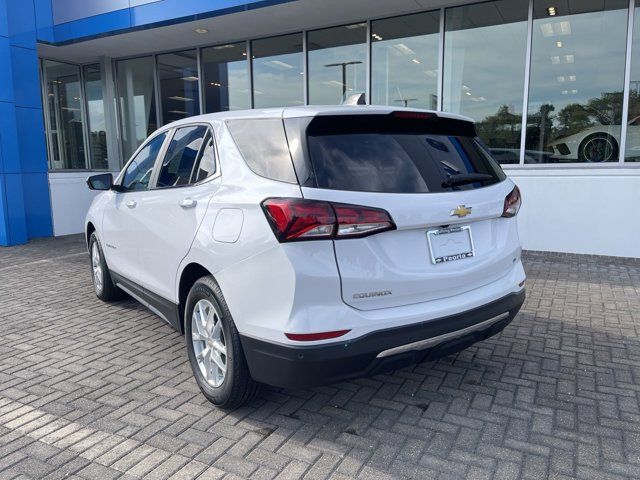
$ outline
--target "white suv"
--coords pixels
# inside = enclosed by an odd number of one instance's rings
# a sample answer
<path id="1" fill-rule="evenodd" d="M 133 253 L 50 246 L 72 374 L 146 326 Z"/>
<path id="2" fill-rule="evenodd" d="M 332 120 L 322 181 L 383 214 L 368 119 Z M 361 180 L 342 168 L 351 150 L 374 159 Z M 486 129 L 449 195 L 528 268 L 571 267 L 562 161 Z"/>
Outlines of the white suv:
<path id="1" fill-rule="evenodd" d="M 115 300 L 125 291 L 186 336 L 188 355 L 197 382 L 206 397 L 217 406 L 234 407 L 252 398 L 261 382 L 283 387 L 308 387 L 391 370 L 455 352 L 501 331 L 514 317 L 524 301 L 524 275 L 516 221 L 521 195 L 477 137 L 472 121 L 462 117 L 419 110 L 364 106 L 288 108 L 222 113 L 189 118 L 160 128 L 139 148 L 114 182 L 110 174 L 91 176 L 87 182 L 93 190 L 106 190 L 95 198 L 85 222 L 96 295 L 103 300 Z"/>

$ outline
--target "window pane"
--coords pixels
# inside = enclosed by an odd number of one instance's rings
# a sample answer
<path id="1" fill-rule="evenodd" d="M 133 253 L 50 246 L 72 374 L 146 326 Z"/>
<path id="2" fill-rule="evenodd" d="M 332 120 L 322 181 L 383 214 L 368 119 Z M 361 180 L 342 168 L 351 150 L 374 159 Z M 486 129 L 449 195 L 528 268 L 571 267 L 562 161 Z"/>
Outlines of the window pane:
<path id="1" fill-rule="evenodd" d="M 444 82 L 443 107 L 445 111 L 466 115 L 477 121 L 478 134 L 502 163 L 519 163 L 521 142 L 522 114 L 527 38 L 528 0 L 501 0 L 446 10 Z"/>
<path id="2" fill-rule="evenodd" d="M 325 105 L 341 104 L 346 95 L 366 92 L 366 47 L 367 23 L 349 25 L 308 32 L 309 103 Z"/>
<path id="3" fill-rule="evenodd" d="M 626 146 L 626 161 L 636 162 L 640 161 L 640 0 L 636 0 L 634 27 L 631 74 L 630 79 L 630 88 L 629 109 Z"/>
<path id="4" fill-rule="evenodd" d="M 198 170 L 195 178 L 195 182 L 199 182 L 204 180 L 214 174 L 217 168 L 216 163 L 216 156 L 213 138 L 210 131 L 208 131 L 204 141 L 205 146 L 202 151 L 198 166 Z"/>
<path id="5" fill-rule="evenodd" d="M 117 82 L 122 129 L 122 149 L 125 162 L 150 134 L 157 129 L 155 94 L 153 71 L 153 57 L 145 57 L 121 61 L 117 62 Z"/>
<path id="6" fill-rule="evenodd" d="M 303 105 L 304 101 L 302 34 L 292 34 L 272 38 L 257 40 L 252 42 L 254 88 L 254 108 Z"/>
<path id="7" fill-rule="evenodd" d="M 101 69 L 99 65 L 86 65 L 84 69 L 85 92 L 87 100 L 87 116 L 89 127 L 90 156 L 91 168 L 96 169 L 109 169 L 108 161 L 104 106 Z"/>
<path id="8" fill-rule="evenodd" d="M 161 97 L 162 120 L 164 124 L 199 114 L 199 83 L 196 50 L 185 51 L 160 55 L 157 58 Z"/>
<path id="9" fill-rule="evenodd" d="M 234 110 L 246 109 L 250 108 L 248 62 L 245 42 L 230 44 L 202 49 L 202 64 L 204 76 L 205 105 L 206 113 Z"/>
<path id="10" fill-rule="evenodd" d="M 253 120 L 231 120 L 226 123 L 236 144 L 246 163 L 253 172 L 260 176 L 271 179 L 291 183 L 297 183 L 282 120 L 278 119 L 257 119 Z"/>
<path id="11" fill-rule="evenodd" d="M 83 129 L 81 91 L 80 84 L 79 67 L 63 63 L 46 60 L 45 65 L 47 84 L 47 101 L 50 124 L 50 130 L 49 134 L 52 146 L 50 169 L 86 169 Z"/>
<path id="12" fill-rule="evenodd" d="M 151 139 L 148 143 L 137 155 L 128 166 L 123 179 L 122 186 L 128 190 L 133 191 L 138 191 L 147 190 L 149 186 L 149 182 L 152 175 L 155 162 L 165 139 L 167 133 L 163 133 Z"/>
<path id="13" fill-rule="evenodd" d="M 621 125 L 626 42 L 626 29 L 629 4 L 627 0 L 602 0 L 598 1 L 570 0 L 535 0 L 534 5 L 534 17 L 530 91 L 526 139 L 528 162 L 552 163 L 565 162 L 614 162 L 618 160 Z M 555 15 L 549 15 L 549 7 L 555 7 Z"/>
<path id="14" fill-rule="evenodd" d="M 372 104 L 406 106 L 433 109 L 437 109 L 438 67 L 439 31 L 439 12 L 435 11 L 381 20 L 372 22 Z"/>
<path id="15" fill-rule="evenodd" d="M 202 146 L 204 137 L 208 129 L 204 126 L 191 126 L 177 129 L 173 137 L 165 155 L 160 172 L 158 177 L 157 186 L 161 188 L 168 187 L 183 186 L 190 183 L 198 154 Z"/>

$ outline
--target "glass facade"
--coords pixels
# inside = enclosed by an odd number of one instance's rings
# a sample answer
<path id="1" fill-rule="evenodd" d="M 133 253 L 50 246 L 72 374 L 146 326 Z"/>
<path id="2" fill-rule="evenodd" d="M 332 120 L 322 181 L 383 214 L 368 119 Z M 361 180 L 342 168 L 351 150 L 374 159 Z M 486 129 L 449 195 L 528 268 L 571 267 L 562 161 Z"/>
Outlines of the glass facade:
<path id="1" fill-rule="evenodd" d="M 636 48 L 632 50 L 631 70 L 629 88 L 629 102 L 627 122 L 626 149 L 625 156 L 626 161 L 631 162 L 640 162 L 640 46 L 640 0 L 636 0 L 634 12 L 634 27 L 632 43 Z"/>
<path id="2" fill-rule="evenodd" d="M 546 0 L 534 0 L 534 11 L 529 100 L 526 139 L 526 156 L 536 163 L 583 162 L 618 162 L 621 131 L 627 34 L 626 30 L 629 2 L 625 0 L 604 0 L 600 1 L 568 0 L 561 2 Z M 555 14 L 551 16 L 549 12 L 553 6 Z"/>
<path id="3" fill-rule="evenodd" d="M 303 37 L 301 33 L 252 41 L 253 93 L 253 103 L 255 108 L 262 108 L 282 106 L 298 106 L 304 104 L 304 70 Z"/>
<path id="4" fill-rule="evenodd" d="M 78 66 L 48 60 L 44 60 L 44 76 L 46 83 L 46 102 L 48 114 L 47 122 L 48 126 L 49 161 L 50 169 L 86 169 L 84 134 L 84 109 L 82 100 L 80 70 Z"/>
<path id="5" fill-rule="evenodd" d="M 529 0 L 502 0 L 454 8 L 446 10 L 443 110 L 468 116 L 477 122 L 478 134 L 502 163 L 519 163 L 521 139 L 523 98 L 524 92 Z"/>
<path id="6" fill-rule="evenodd" d="M 308 32 L 307 40 L 309 83 L 309 104 L 328 105 L 339 104 L 350 94 L 366 92 L 366 59 L 367 23 L 360 23 L 350 25 Z"/>
<path id="7" fill-rule="evenodd" d="M 247 109 L 251 107 L 250 98 L 250 82 L 247 55 L 246 42 L 237 43 L 205 48 L 202 51 L 202 70 L 204 77 L 203 81 L 204 85 L 205 112 L 210 113 L 222 111 Z"/>
<path id="8" fill-rule="evenodd" d="M 154 68 L 154 57 L 146 57 L 119 61 L 116 66 L 117 74 L 118 105 L 120 110 L 122 142 L 122 155 L 125 163 L 148 136 L 158 128 L 155 95 Z"/>
<path id="9" fill-rule="evenodd" d="M 439 66 L 438 58 L 439 46 L 440 12 L 435 11 L 373 21 L 371 25 L 371 51 L 372 71 L 371 104 L 405 106 L 437 110 Z"/>
<path id="10" fill-rule="evenodd" d="M 87 116 L 89 139 L 90 165 L 92 169 L 101 170 L 109 169 L 107 147 L 107 141 L 105 119 L 105 110 L 102 81 L 102 74 L 100 65 L 95 65 L 87 65 L 83 67 L 83 76 L 87 108 Z"/>
<path id="11" fill-rule="evenodd" d="M 151 54 L 137 58 L 114 60 L 117 121 L 104 94 L 106 78 L 98 65 L 77 66 L 43 59 L 43 86 L 50 169 L 112 169 L 118 162 L 107 157 L 107 126 L 120 125 L 120 163 L 126 161 L 143 141 L 161 125 L 200 113 L 259 108 L 341 103 L 347 94 L 364 92 L 371 104 L 432 109 L 461 114 L 475 119 L 480 137 L 502 164 L 607 164 L 640 161 L 640 0 L 630 9 L 630 0 L 491 0 L 345 25 L 174 52 Z M 635 25 L 631 36 L 627 33 L 631 13 Z"/>

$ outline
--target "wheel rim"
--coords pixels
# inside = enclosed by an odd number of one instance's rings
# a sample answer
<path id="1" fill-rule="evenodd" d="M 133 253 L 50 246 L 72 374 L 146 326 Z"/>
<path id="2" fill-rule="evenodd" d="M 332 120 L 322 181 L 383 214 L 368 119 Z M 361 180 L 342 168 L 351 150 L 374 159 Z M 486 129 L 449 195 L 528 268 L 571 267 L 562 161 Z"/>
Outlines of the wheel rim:
<path id="1" fill-rule="evenodd" d="M 92 246 L 91 252 L 91 256 L 93 275 L 94 285 L 97 293 L 101 293 L 103 286 L 103 275 L 102 268 L 100 260 L 100 254 L 97 243 L 95 241 Z"/>
<path id="2" fill-rule="evenodd" d="M 227 366 L 227 352 L 220 311 L 209 300 L 203 299 L 197 302 L 193 309 L 191 322 L 192 332 L 192 343 L 196 359 L 201 373 L 208 384 L 214 387 L 220 387 L 226 378 Z"/>
<path id="3" fill-rule="evenodd" d="M 606 162 L 610 160 L 614 152 L 614 148 L 611 142 L 605 138 L 596 138 L 588 141 L 584 147 L 584 157 L 590 162 Z"/>

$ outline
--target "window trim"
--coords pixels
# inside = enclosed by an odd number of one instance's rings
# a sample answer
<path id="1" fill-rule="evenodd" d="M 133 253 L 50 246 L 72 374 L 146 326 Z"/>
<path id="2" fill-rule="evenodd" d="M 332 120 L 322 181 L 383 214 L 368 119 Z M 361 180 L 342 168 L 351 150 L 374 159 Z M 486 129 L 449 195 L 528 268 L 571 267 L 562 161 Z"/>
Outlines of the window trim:
<path id="1" fill-rule="evenodd" d="M 220 158 L 214 129 L 210 123 L 204 122 L 193 122 L 174 126 L 165 131 L 169 132 L 166 142 L 158 157 L 154 166 L 154 171 L 151 178 L 149 191 L 160 191 L 190 187 L 201 185 L 221 176 Z M 173 141 L 176 131 L 181 128 L 195 127 L 197 126 L 204 126 L 211 135 L 214 150 L 216 157 L 216 172 L 203 180 L 199 182 L 188 183 L 184 185 L 160 187 L 157 184 L 161 167 L 171 141 Z M 200 148 L 205 148 L 205 144 Z M 201 154 L 199 149 L 198 154 Z M 196 164 L 193 165 L 195 169 Z"/>

